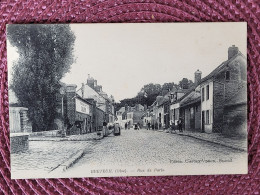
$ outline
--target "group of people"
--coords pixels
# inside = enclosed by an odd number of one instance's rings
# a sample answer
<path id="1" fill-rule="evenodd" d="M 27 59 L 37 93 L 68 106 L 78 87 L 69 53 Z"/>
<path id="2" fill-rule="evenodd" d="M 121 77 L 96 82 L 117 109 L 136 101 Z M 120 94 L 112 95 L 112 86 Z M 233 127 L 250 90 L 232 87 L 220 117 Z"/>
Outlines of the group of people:
<path id="1" fill-rule="evenodd" d="M 174 124 L 174 122 L 171 126 L 171 130 L 175 130 L 173 131 L 178 130 L 180 130 L 178 131 L 183 132 L 183 120 L 181 118 L 177 121 L 177 125 Z"/>
<path id="2" fill-rule="evenodd" d="M 183 122 L 181 118 L 180 118 L 177 123 L 177 125 L 174 124 L 176 123 L 171 123 L 170 125 L 170 129 L 175 131 L 176 130 L 180 130 L 178 131 L 183 132 Z M 157 123 L 156 121 L 156 123 L 151 125 L 152 124 L 148 121 L 146 125 L 147 129 L 147 130 L 154 129 L 152 130 L 156 129 L 160 129 L 161 127 L 161 123 Z"/>

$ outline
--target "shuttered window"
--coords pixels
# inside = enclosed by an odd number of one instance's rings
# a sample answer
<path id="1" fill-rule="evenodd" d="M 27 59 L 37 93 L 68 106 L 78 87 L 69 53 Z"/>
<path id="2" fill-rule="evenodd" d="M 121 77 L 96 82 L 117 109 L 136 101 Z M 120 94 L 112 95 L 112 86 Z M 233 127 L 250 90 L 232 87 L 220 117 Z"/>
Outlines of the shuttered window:
<path id="1" fill-rule="evenodd" d="M 204 94 L 205 96 L 204 88 L 202 88 L 202 101 L 204 101 Z"/>

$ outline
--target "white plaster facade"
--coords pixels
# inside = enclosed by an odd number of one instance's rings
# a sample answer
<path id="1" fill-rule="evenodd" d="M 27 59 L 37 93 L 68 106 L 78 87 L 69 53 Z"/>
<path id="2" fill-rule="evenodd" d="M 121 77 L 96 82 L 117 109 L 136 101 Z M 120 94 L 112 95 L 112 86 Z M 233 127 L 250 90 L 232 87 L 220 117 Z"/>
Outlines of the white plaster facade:
<path id="1" fill-rule="evenodd" d="M 212 133 L 213 115 L 213 82 L 212 80 L 208 80 L 208 81 L 203 83 L 201 86 L 201 123 L 201 128 L 207 133 Z M 209 88 L 209 97 L 207 97 L 207 85 Z M 203 100 L 203 96 L 204 94 L 204 99 Z M 203 124 L 204 122 L 204 126 L 203 128 Z M 204 89 L 204 93 L 203 92 Z"/>
<path id="2" fill-rule="evenodd" d="M 178 101 L 177 103 L 171 104 L 170 107 L 170 111 L 171 115 L 170 118 L 171 124 L 177 125 L 179 118 L 180 104 Z"/>

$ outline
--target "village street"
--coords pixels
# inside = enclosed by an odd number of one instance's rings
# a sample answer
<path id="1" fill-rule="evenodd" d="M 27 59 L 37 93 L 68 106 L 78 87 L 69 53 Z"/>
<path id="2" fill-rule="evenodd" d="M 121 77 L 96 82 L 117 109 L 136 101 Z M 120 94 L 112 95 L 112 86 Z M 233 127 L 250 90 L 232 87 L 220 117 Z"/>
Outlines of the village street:
<path id="1" fill-rule="evenodd" d="M 84 152 L 83 156 L 64 172 L 59 172 L 62 176 L 66 177 L 75 172 L 81 172 L 94 165 L 103 168 L 110 165 L 115 165 L 124 167 L 154 165 L 182 163 L 196 163 L 197 160 L 206 160 L 219 162 L 220 159 L 224 161 L 232 159 L 232 162 L 239 161 L 246 153 L 223 146 L 186 136 L 168 133 L 162 131 L 141 129 L 139 130 L 130 129 L 126 130 L 123 129 L 120 136 L 114 136 L 113 133 L 102 139 L 95 139 L 96 133 L 80 135 L 75 136 L 75 140 L 70 140 L 66 137 L 63 141 L 59 138 L 55 141 L 45 140 L 29 141 L 29 149 L 22 152 L 12 154 L 11 161 L 13 171 L 12 173 L 14 177 L 24 174 L 30 173 L 38 175 L 51 173 L 62 163 L 70 160 L 73 155 L 80 151 Z M 82 139 L 77 140 L 78 137 Z"/>
<path id="2" fill-rule="evenodd" d="M 212 160 L 218 162 L 221 160 L 228 160 L 232 159 L 232 162 L 236 161 L 242 157 L 245 153 L 222 146 L 185 136 L 157 131 L 143 129 L 139 130 L 130 129 L 130 130 L 121 130 L 121 136 L 117 136 L 111 135 L 101 140 L 99 144 L 97 144 L 89 150 L 87 148 L 85 155 L 75 164 L 67 170 L 64 174 L 69 175 L 75 172 L 82 172 L 93 165 L 103 168 L 107 165 L 128 166 L 141 166 L 161 164 L 177 163 L 181 161 L 184 163 L 190 163 L 191 161 L 204 159 L 205 160 Z"/>

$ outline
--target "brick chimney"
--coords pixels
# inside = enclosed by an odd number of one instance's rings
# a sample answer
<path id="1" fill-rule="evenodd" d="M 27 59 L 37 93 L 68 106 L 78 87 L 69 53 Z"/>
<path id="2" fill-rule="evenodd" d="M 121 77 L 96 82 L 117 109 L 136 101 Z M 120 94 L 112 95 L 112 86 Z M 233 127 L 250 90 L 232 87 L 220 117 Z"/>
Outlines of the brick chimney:
<path id="1" fill-rule="evenodd" d="M 84 86 L 85 88 L 84 83 L 82 83 L 81 91 L 82 95 L 82 98 L 84 98 Z"/>
<path id="2" fill-rule="evenodd" d="M 202 72 L 198 69 L 194 74 L 194 82 L 196 86 L 201 80 L 201 78 Z"/>
<path id="3" fill-rule="evenodd" d="M 229 47 L 228 50 L 228 61 L 230 59 L 237 54 L 239 50 L 238 47 L 237 47 L 234 45 L 231 46 L 233 47 Z"/>

